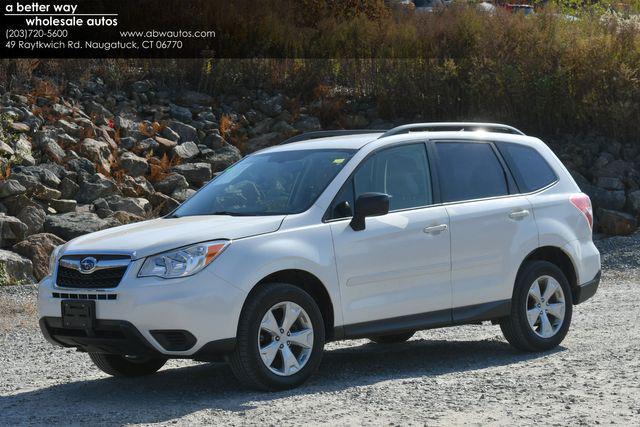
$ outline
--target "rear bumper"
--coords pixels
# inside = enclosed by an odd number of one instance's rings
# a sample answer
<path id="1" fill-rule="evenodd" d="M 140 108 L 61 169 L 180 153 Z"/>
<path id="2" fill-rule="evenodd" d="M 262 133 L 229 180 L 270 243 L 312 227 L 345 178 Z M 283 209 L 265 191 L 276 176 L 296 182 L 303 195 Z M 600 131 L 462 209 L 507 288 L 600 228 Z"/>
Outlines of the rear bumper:
<path id="1" fill-rule="evenodd" d="M 596 292 L 598 288 L 600 282 L 601 276 L 601 271 L 598 271 L 595 277 L 591 280 L 575 288 L 573 292 L 573 304 L 579 304 L 591 298 Z"/>
<path id="2" fill-rule="evenodd" d="M 204 361 L 214 361 L 221 360 L 235 348 L 235 339 L 226 339 L 209 342 L 202 346 L 195 354 L 188 356 L 172 356 L 159 352 L 138 330 L 134 325 L 129 322 L 121 320 L 112 320 L 96 319 L 95 323 L 91 329 L 74 329 L 64 328 L 61 317 L 42 317 L 39 322 L 42 333 L 49 342 L 64 347 L 75 347 L 80 351 L 124 355 L 183 358 L 187 358 Z M 188 331 L 171 331 L 175 334 L 180 333 L 184 334 L 185 340 L 185 346 L 193 347 L 195 339 Z M 161 334 L 169 331 L 156 331 Z"/>

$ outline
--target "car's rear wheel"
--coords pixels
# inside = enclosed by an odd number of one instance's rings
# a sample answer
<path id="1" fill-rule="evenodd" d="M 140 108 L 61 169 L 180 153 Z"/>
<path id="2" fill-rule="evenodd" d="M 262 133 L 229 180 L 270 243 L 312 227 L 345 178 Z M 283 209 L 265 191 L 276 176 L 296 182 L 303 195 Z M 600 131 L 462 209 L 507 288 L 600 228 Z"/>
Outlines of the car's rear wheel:
<path id="1" fill-rule="evenodd" d="M 410 331 L 408 332 L 375 336 L 369 337 L 370 340 L 376 343 L 381 344 L 391 344 L 404 342 L 410 339 L 415 333 L 415 331 Z"/>
<path id="2" fill-rule="evenodd" d="M 517 278 L 512 300 L 511 315 L 501 321 L 500 325 L 505 337 L 510 344 L 523 351 L 544 351 L 555 347 L 561 343 L 568 331 L 572 316 L 572 294 L 567 278 L 557 266 L 547 261 L 534 261 L 526 264 Z"/>
<path id="3" fill-rule="evenodd" d="M 305 291 L 295 286 L 281 283 L 264 284 L 247 300 L 241 314 L 238 327 L 236 348 L 230 359 L 231 368 L 238 379 L 248 387 L 266 390 L 277 390 L 293 388 L 303 383 L 318 367 L 322 357 L 325 337 L 324 322 L 319 308 L 314 299 Z"/>
<path id="4" fill-rule="evenodd" d="M 159 370 L 166 363 L 167 359 L 163 358 L 149 357 L 144 356 L 134 357 L 97 353 L 89 353 L 90 358 L 95 365 L 104 372 L 113 376 L 134 377 L 148 375 L 152 374 Z"/>

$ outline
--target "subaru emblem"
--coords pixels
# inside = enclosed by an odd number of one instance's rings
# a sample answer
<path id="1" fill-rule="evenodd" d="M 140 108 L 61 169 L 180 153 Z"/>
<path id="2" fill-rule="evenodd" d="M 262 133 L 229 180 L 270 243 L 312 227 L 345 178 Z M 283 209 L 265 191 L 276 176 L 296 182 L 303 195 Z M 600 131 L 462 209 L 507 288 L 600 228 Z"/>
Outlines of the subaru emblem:
<path id="1" fill-rule="evenodd" d="M 81 260 L 80 265 L 80 272 L 84 274 L 88 274 L 92 273 L 95 269 L 97 264 L 97 260 L 93 257 L 86 257 Z"/>

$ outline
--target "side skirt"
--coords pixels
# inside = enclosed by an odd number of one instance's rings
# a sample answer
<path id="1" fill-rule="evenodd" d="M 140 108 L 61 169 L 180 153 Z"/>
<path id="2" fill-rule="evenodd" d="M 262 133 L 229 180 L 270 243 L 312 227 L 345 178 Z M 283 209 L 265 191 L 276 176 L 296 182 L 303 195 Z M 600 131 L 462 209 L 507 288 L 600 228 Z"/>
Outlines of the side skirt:
<path id="1" fill-rule="evenodd" d="M 511 300 L 504 300 L 430 312 L 346 325 L 335 327 L 334 332 L 334 340 L 346 339 L 363 338 L 379 335 L 393 334 L 411 331 L 431 329 L 450 326 L 477 323 L 483 321 L 498 319 L 510 315 Z"/>

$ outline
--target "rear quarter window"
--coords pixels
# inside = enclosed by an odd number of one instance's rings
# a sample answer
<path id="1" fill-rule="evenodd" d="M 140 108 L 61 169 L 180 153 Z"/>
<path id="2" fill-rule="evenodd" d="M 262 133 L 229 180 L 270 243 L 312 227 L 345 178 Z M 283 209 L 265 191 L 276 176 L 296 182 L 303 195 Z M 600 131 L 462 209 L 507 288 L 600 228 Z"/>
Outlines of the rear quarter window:
<path id="1" fill-rule="evenodd" d="M 535 191 L 545 187 L 554 182 L 558 179 L 554 171 L 544 158 L 533 148 L 519 144 L 507 143 L 499 143 L 498 147 L 514 176 L 520 191 L 526 193 Z"/>

